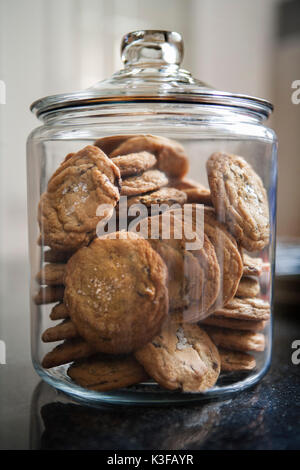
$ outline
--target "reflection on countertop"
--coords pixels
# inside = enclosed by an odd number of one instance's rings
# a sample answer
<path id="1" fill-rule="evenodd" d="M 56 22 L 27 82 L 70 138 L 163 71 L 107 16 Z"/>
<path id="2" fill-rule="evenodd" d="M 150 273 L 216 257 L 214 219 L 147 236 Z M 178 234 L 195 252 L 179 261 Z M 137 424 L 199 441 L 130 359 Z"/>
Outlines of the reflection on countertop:
<path id="1" fill-rule="evenodd" d="M 174 405 L 166 407 L 102 406 L 93 407 L 76 402 L 44 383 L 39 383 L 32 396 L 31 413 L 30 444 L 32 449 L 103 449 L 107 450 L 154 449 L 162 450 L 203 449 L 295 449 L 300 448 L 300 366 L 293 365 L 291 361 L 291 343 L 298 331 L 300 336 L 299 321 L 289 314 L 285 316 L 278 314 L 278 320 L 275 327 L 275 341 L 272 367 L 266 377 L 255 387 L 226 399 L 182 406 Z"/>

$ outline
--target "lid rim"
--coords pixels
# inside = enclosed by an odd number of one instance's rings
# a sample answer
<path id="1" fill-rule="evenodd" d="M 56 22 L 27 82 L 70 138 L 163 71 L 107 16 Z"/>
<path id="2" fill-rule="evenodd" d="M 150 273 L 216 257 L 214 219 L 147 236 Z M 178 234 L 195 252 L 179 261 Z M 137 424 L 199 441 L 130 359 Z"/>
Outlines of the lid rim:
<path id="1" fill-rule="evenodd" d="M 60 101 L 56 98 L 63 96 L 61 95 L 55 95 L 37 100 L 30 105 L 30 109 L 38 117 L 46 113 L 66 109 L 70 110 L 74 108 L 99 105 L 112 103 L 161 102 L 167 102 L 205 105 L 206 104 L 220 106 L 224 106 L 235 109 L 239 108 L 249 112 L 253 112 L 263 117 L 268 118 L 274 108 L 270 102 L 264 99 L 242 94 L 236 94 L 225 92 L 215 92 L 211 93 L 207 91 L 200 93 L 173 93 L 169 91 L 165 94 L 141 95 L 130 95 L 92 96 L 89 94 L 79 96 L 74 94 L 64 95 L 65 99 Z M 44 105 L 45 100 L 49 103 Z"/>

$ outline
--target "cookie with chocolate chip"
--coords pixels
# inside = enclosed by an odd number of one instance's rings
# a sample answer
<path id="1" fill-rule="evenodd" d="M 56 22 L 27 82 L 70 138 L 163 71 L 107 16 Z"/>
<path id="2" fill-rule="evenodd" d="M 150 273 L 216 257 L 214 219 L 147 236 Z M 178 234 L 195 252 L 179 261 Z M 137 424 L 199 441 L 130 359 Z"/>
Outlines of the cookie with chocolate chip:
<path id="1" fill-rule="evenodd" d="M 129 177 L 127 176 L 137 175 L 154 167 L 157 161 L 156 157 L 152 154 L 143 150 L 142 152 L 138 152 L 120 156 L 112 158 L 112 162 L 119 168 L 122 178 Z"/>
<path id="2" fill-rule="evenodd" d="M 155 155 L 158 161 L 157 165 L 160 170 L 170 176 L 176 178 L 182 177 L 187 173 L 189 166 L 188 158 L 182 145 L 176 141 L 165 137 L 150 135 L 137 135 L 124 141 L 109 154 L 111 158 L 135 152 L 147 151 Z"/>
<path id="3" fill-rule="evenodd" d="M 226 153 L 217 152 L 210 156 L 206 165 L 212 201 L 218 217 L 220 221 L 224 222 L 240 244 L 249 251 L 255 251 L 263 249 L 269 243 L 270 231 L 269 209 L 267 193 L 265 188 L 261 179 L 248 162 L 242 157 Z"/>
<path id="4" fill-rule="evenodd" d="M 106 391 L 118 389 L 130 386 L 149 379 L 145 371 L 139 362 L 132 356 L 113 356 L 97 355 L 86 359 L 83 359 L 72 364 L 67 371 L 68 376 L 77 384 L 90 390 L 100 391 Z"/>
<path id="5" fill-rule="evenodd" d="M 112 233 L 108 237 L 95 239 L 90 245 L 77 251 L 67 263 L 65 279 L 65 292 L 64 301 L 69 311 L 71 318 L 81 337 L 91 344 L 100 352 L 115 354 L 128 353 L 134 351 L 148 342 L 159 332 L 161 325 L 167 314 L 168 310 L 167 268 L 161 257 L 153 250 L 147 241 L 135 235 L 135 239 L 123 238 L 112 239 Z"/>
<path id="6" fill-rule="evenodd" d="M 122 185 L 121 196 L 135 196 L 141 194 L 147 193 L 150 191 L 154 191 L 160 189 L 168 184 L 168 179 L 164 173 L 158 170 L 149 170 L 139 175 L 135 176 L 131 176 L 123 180 Z"/>
<path id="7" fill-rule="evenodd" d="M 202 392 L 212 387 L 217 381 L 220 371 L 220 357 L 216 347 L 205 332 L 198 325 L 183 323 L 182 319 L 180 315 L 173 315 L 168 318 L 159 334 L 148 344 L 136 352 L 135 356 L 142 365 L 150 377 L 154 379 L 163 387 L 172 390 L 181 390 L 187 392 Z"/>
<path id="8" fill-rule="evenodd" d="M 43 245 L 49 245 L 54 250 L 67 252 L 74 251 L 80 247 L 88 244 L 95 236 L 96 226 L 104 217 L 108 217 L 119 200 L 120 196 L 120 172 L 117 166 L 98 148 L 94 146 L 88 146 L 74 154 L 69 154 L 50 179 L 46 191 L 41 197 L 38 210 L 38 217 Z M 103 215 L 97 216 L 97 206 L 106 204 L 107 210 Z"/>

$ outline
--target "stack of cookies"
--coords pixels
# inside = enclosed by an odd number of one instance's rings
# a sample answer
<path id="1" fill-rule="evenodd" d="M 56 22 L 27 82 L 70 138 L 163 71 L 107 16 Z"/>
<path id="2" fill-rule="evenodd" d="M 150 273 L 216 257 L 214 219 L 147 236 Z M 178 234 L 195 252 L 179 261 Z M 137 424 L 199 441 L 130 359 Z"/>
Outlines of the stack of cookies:
<path id="1" fill-rule="evenodd" d="M 269 212 L 266 192 L 260 178 L 242 157 L 217 152 L 206 161 L 209 189 L 185 177 L 188 170 L 188 158 L 182 145 L 171 139 L 150 135 L 127 135 L 102 138 L 76 153 L 69 154 L 48 182 L 47 191 L 41 196 L 38 212 L 41 245 L 48 248 L 42 254 L 42 267 L 36 278 L 40 287 L 35 299 L 36 304 L 57 304 L 52 307 L 50 319 L 59 323 L 43 331 L 42 340 L 46 343 L 61 342 L 45 355 L 42 364 L 46 369 L 69 363 L 68 375 L 77 384 L 88 389 L 106 391 L 129 386 L 152 379 L 165 389 L 201 392 L 214 386 L 221 372 L 256 369 L 256 358 L 248 352 L 262 352 L 265 348 L 264 328 L 270 317 L 270 306 L 261 296 L 259 278 L 266 266 L 260 258 L 250 257 L 249 252 L 260 251 L 269 244 Z M 130 220 L 130 208 L 141 204 L 147 209 L 135 224 L 120 230 L 121 202 L 125 196 Z M 118 220 L 114 230 L 110 230 L 110 221 Z M 198 213 L 202 214 L 202 223 L 198 223 Z"/>

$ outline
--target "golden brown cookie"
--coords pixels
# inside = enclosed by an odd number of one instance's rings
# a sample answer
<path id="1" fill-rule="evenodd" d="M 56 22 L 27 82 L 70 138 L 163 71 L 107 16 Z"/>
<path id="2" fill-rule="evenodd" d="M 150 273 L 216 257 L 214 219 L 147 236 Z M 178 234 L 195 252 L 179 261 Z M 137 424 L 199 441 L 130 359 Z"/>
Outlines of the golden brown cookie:
<path id="1" fill-rule="evenodd" d="M 238 371 L 251 370 L 255 369 L 256 365 L 256 361 L 254 357 L 246 353 L 234 351 L 227 350 L 219 347 L 219 352 L 221 360 L 221 371 L 224 372 Z"/>
<path id="2" fill-rule="evenodd" d="M 165 174 L 158 170 L 148 170 L 141 174 L 141 175 L 129 177 L 123 180 L 122 185 L 121 196 L 135 196 L 141 194 L 146 193 L 160 189 L 168 184 L 168 180 Z"/>
<path id="3" fill-rule="evenodd" d="M 183 205 L 187 200 L 186 194 L 184 192 L 174 188 L 168 187 L 164 187 L 152 192 L 128 198 L 127 202 L 128 208 L 134 204 L 142 204 L 149 208 L 155 204 L 171 206 L 175 204 Z"/>
<path id="4" fill-rule="evenodd" d="M 260 285 L 258 280 L 252 277 L 242 277 L 240 281 L 237 289 L 236 294 L 237 297 L 246 298 L 255 297 L 259 295 L 260 291 Z"/>
<path id="5" fill-rule="evenodd" d="M 43 334 L 42 335 L 42 341 L 45 342 L 53 342 L 62 340 L 66 340 L 76 338 L 79 336 L 76 328 L 74 324 L 70 319 L 65 320 L 59 324 L 49 328 L 45 330 Z"/>
<path id="6" fill-rule="evenodd" d="M 223 328 L 227 328 L 235 330 L 242 330 L 258 332 L 263 330 L 265 327 L 267 322 L 263 320 L 244 320 L 232 318 L 228 318 L 212 314 L 200 322 L 200 324 L 220 327 Z"/>
<path id="7" fill-rule="evenodd" d="M 194 203 L 203 204 L 208 206 L 212 206 L 211 194 L 209 189 L 203 185 L 197 182 L 190 179 L 184 178 L 186 179 L 171 181 L 171 185 L 178 189 L 186 193 L 188 203 Z"/>
<path id="8" fill-rule="evenodd" d="M 194 303 L 199 303 L 202 293 L 203 273 L 197 260 L 192 254 L 184 249 L 183 248 L 180 243 L 174 243 L 174 241 L 166 240 L 154 240 L 148 239 L 149 242 L 153 248 L 157 251 L 164 261 L 168 269 L 168 281 L 169 303 L 170 310 L 184 309 L 188 310 L 189 306 Z"/>
<path id="9" fill-rule="evenodd" d="M 126 155 L 119 156 L 111 159 L 112 161 L 119 169 L 122 177 L 126 177 L 139 174 L 154 167 L 157 161 L 156 157 L 152 154 L 148 152 L 144 151 L 142 152 L 133 153 Z"/>
<path id="10" fill-rule="evenodd" d="M 70 258 L 73 254 L 74 252 L 63 251 L 59 251 L 51 249 L 44 251 L 43 257 L 43 261 L 45 262 L 54 263 L 66 263 Z"/>
<path id="11" fill-rule="evenodd" d="M 217 349 L 206 333 L 197 325 L 183 323 L 177 315 L 168 318 L 161 331 L 151 342 L 135 353 L 135 356 L 142 365 L 151 378 L 157 381 L 162 387 L 173 390 L 179 389 L 188 392 L 202 392 L 212 387 L 217 381 L 220 371 L 220 357 Z"/>
<path id="12" fill-rule="evenodd" d="M 220 268 L 220 291 L 216 300 L 210 310 L 213 311 L 220 307 L 225 305 L 234 297 L 239 285 L 243 270 L 243 263 L 236 242 L 226 229 L 225 226 L 217 221 L 214 210 L 206 208 L 204 211 L 204 230 L 214 247 Z"/>
<path id="13" fill-rule="evenodd" d="M 46 354 L 42 361 L 42 367 L 47 368 L 57 367 L 58 366 L 69 363 L 82 358 L 86 358 L 96 353 L 93 347 L 81 338 L 74 338 L 76 339 L 71 339 L 64 342 L 55 347 L 53 350 Z"/>
<path id="14" fill-rule="evenodd" d="M 255 258 L 251 257 L 244 252 L 243 252 L 242 256 L 243 262 L 243 275 L 246 276 L 259 276 L 262 274 L 263 266 L 263 262 L 262 258 Z"/>
<path id="15" fill-rule="evenodd" d="M 54 321 L 57 320 L 69 318 L 69 314 L 68 310 L 63 302 L 61 302 L 54 306 L 50 314 L 50 319 Z"/>
<path id="16" fill-rule="evenodd" d="M 261 333 L 251 332 L 247 331 L 233 330 L 209 326 L 204 326 L 205 330 L 216 346 L 227 349 L 231 350 L 240 351 L 264 351 L 265 347 L 265 336 Z"/>
<path id="17" fill-rule="evenodd" d="M 215 301 L 219 292 L 220 284 L 220 270 L 214 248 L 207 236 L 203 233 L 203 237 L 198 237 L 196 229 L 193 225 L 194 222 L 187 219 L 185 225 L 185 218 L 182 214 L 172 210 L 159 215 L 143 219 L 137 226 L 143 236 L 148 239 L 155 239 L 166 240 L 169 245 L 177 246 L 179 244 L 183 250 L 189 251 L 197 260 L 200 266 L 202 273 L 199 277 L 201 284 L 198 290 L 200 293 L 198 296 L 198 301 L 191 305 L 185 313 L 185 321 L 196 322 L 205 317 L 208 313 L 211 306 Z M 186 248 L 190 248 L 191 242 L 196 244 L 195 250 L 186 250 Z"/>
<path id="18" fill-rule="evenodd" d="M 87 247 L 82 248 L 76 252 L 67 264 L 65 280 L 65 292 L 64 301 L 70 313 L 71 318 L 81 336 L 96 347 L 97 351 L 114 354 L 127 353 L 137 349 L 149 341 L 157 334 L 168 311 L 167 268 L 160 256 L 154 251 L 146 240 L 140 239 L 115 239 L 104 238 L 95 240 Z"/>
<path id="19" fill-rule="evenodd" d="M 39 291 L 38 292 L 35 296 L 34 298 L 34 302 L 38 305 L 47 304 L 56 302 L 61 301 L 63 300 L 64 292 L 64 286 L 48 286 L 44 287 L 40 287 Z"/>
<path id="20" fill-rule="evenodd" d="M 47 190 L 41 197 L 39 205 L 38 217 L 43 243 L 56 250 L 71 251 L 88 244 L 95 235 L 97 223 L 105 217 L 109 216 L 119 199 L 120 174 L 119 170 L 107 156 L 97 147 L 87 146 L 75 154 L 68 155 L 58 169 L 49 180 Z M 99 204 L 108 205 L 105 215 L 96 215 Z"/>
<path id="21" fill-rule="evenodd" d="M 107 391 L 130 386 L 149 379 L 145 371 L 139 362 L 132 356 L 119 357 L 103 356 L 97 355 L 86 359 L 81 360 L 71 365 L 67 372 L 69 376 L 74 382 L 83 387 L 91 390 L 102 391 Z"/>
<path id="22" fill-rule="evenodd" d="M 63 285 L 64 283 L 64 276 L 66 264 L 56 263 L 45 264 L 44 266 L 39 272 L 36 277 L 37 282 L 42 285 Z"/>
<path id="23" fill-rule="evenodd" d="M 231 232 L 242 246 L 250 251 L 262 250 L 269 243 L 270 229 L 268 200 L 266 191 L 261 179 L 255 172 L 251 166 L 241 157 L 235 155 L 218 152 L 211 155 L 207 162 L 207 171 L 212 201 L 218 217 L 220 221 L 225 222 Z"/>
<path id="24" fill-rule="evenodd" d="M 95 141 L 94 145 L 100 148 L 108 157 L 112 151 L 124 142 L 130 138 L 135 137 L 135 134 L 130 134 L 126 135 L 119 135 L 107 136 L 99 139 Z"/>
<path id="25" fill-rule="evenodd" d="M 158 168 L 169 176 L 178 178 L 184 176 L 187 172 L 189 167 L 188 158 L 182 145 L 175 141 L 167 138 L 151 135 L 135 135 L 137 136 L 127 139 L 122 143 L 109 154 L 110 158 L 135 152 L 147 151 L 154 154 L 158 161 Z"/>
<path id="26" fill-rule="evenodd" d="M 192 252 L 197 259 L 203 272 L 203 279 L 201 301 L 193 306 L 185 316 L 186 321 L 196 322 L 207 316 L 215 303 L 220 291 L 220 283 L 221 273 L 214 246 L 205 232 L 205 216 L 204 219 L 204 224 L 200 224 L 200 228 L 196 225 L 195 213 L 194 209 L 197 209 L 198 205 L 184 205 L 184 209 L 189 207 L 192 212 L 188 213 L 175 209 L 172 213 L 176 221 L 181 220 L 183 229 L 186 230 L 187 227 L 197 234 L 199 240 L 203 239 L 203 247 Z"/>
<path id="27" fill-rule="evenodd" d="M 221 309 L 216 310 L 214 313 L 215 316 L 229 318 L 244 320 L 269 320 L 270 316 L 270 304 L 262 299 L 256 298 L 240 298 L 234 297 L 226 306 Z"/>

